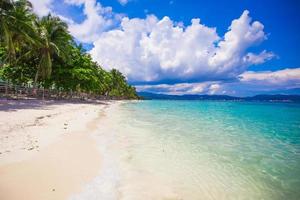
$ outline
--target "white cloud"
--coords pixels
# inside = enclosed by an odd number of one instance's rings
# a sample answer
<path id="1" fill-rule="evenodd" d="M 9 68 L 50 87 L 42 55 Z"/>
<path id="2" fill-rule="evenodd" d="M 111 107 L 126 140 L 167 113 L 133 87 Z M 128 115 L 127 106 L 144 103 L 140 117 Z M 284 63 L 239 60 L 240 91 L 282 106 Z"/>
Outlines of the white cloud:
<path id="1" fill-rule="evenodd" d="M 215 28 L 208 27 L 200 23 L 200 19 L 192 19 L 191 24 L 186 27 L 181 23 L 177 23 L 166 17 L 160 20 L 152 14 L 145 19 L 133 18 L 135 19 L 123 18 L 119 29 L 109 31 L 102 33 L 94 43 L 94 47 L 91 51 L 92 57 L 106 68 L 116 68 L 127 75 L 130 81 L 149 82 L 162 82 L 166 81 L 181 82 L 214 81 L 234 78 L 245 71 L 250 65 L 263 63 L 275 56 L 271 53 L 264 51 L 257 55 L 246 51 L 251 47 L 257 45 L 266 39 L 262 24 L 256 21 L 252 23 L 248 11 L 244 11 L 240 18 L 233 21 L 223 39 L 218 35 Z"/>
<path id="2" fill-rule="evenodd" d="M 277 89 L 287 89 L 300 88 L 300 68 L 258 72 L 247 71 L 249 66 L 261 64 L 275 57 L 274 53 L 264 50 L 257 54 L 247 51 L 251 47 L 257 46 L 267 38 L 263 30 L 264 26 L 259 22 L 252 22 L 246 9 L 238 19 L 233 20 L 227 32 L 223 37 L 218 35 L 215 28 L 208 27 L 200 23 L 200 19 L 192 19 L 191 24 L 186 26 L 181 22 L 174 22 L 168 16 L 160 19 L 153 15 L 149 15 L 144 19 L 136 18 L 130 19 L 120 14 L 114 13 L 111 7 L 104 7 L 95 0 L 64 0 L 65 5 L 83 6 L 83 13 L 86 17 L 81 23 L 77 23 L 72 19 L 60 13 L 55 13 L 54 0 L 47 0 L 41 1 L 31 0 L 35 11 L 40 17 L 49 13 L 59 16 L 69 24 L 70 31 L 79 42 L 93 43 L 94 47 L 90 52 L 93 58 L 107 69 L 116 68 L 122 72 L 133 82 L 138 82 L 146 84 L 136 86 L 139 91 L 160 92 L 170 94 L 232 94 L 243 91 L 267 91 Z M 164 82 L 176 84 L 152 84 Z M 147 86 L 147 82 L 152 83 Z"/>
<path id="3" fill-rule="evenodd" d="M 214 84 L 210 85 L 209 90 L 209 94 L 215 94 L 219 92 L 221 88 L 221 85 L 216 83 L 217 84 Z"/>
<path id="4" fill-rule="evenodd" d="M 118 1 L 121 5 L 125 5 L 130 1 L 128 0 L 118 0 Z"/>
<path id="5" fill-rule="evenodd" d="M 95 0 L 65 0 L 66 5 L 67 4 L 79 6 L 83 5 L 84 7 L 83 12 L 86 17 L 84 21 L 80 23 L 74 23 L 76 22 L 70 23 L 69 21 L 69 29 L 73 36 L 81 42 L 86 43 L 91 43 L 98 39 L 98 38 L 103 31 L 105 31 L 114 26 L 120 21 L 121 15 L 118 15 L 112 12 L 112 7 L 103 7 L 100 3 Z"/>
<path id="6" fill-rule="evenodd" d="M 93 43 L 94 47 L 91 51 L 92 57 L 106 68 L 117 68 L 127 76 L 130 81 L 149 82 L 183 82 L 212 81 L 234 78 L 245 71 L 248 66 L 263 63 L 273 58 L 275 54 L 265 51 L 265 50 L 258 54 L 247 52 L 248 48 L 258 44 L 266 39 L 263 29 L 263 25 L 259 22 L 251 22 L 248 11 L 244 11 L 240 18 L 233 21 L 223 39 L 218 35 L 215 28 L 211 28 L 201 24 L 199 19 L 192 19 L 190 25 L 186 27 L 182 22 L 174 22 L 168 16 L 160 20 L 152 14 L 145 19 L 134 18 L 130 19 L 119 14 L 114 13 L 111 7 L 103 7 L 100 3 L 95 0 L 63 0 L 68 5 L 83 6 L 83 13 L 86 17 L 83 22 L 77 23 L 70 18 L 60 14 L 56 14 L 53 6 L 54 0 L 47 0 L 43 1 L 31 0 L 37 13 L 41 16 L 50 12 L 57 15 L 69 24 L 69 29 L 73 36 L 79 41 L 85 43 Z M 116 27 L 120 22 L 120 28 Z"/>
<path id="7" fill-rule="evenodd" d="M 216 48 L 215 53 L 209 60 L 209 65 L 218 68 L 217 73 L 221 73 L 235 71 L 240 72 L 244 71 L 249 64 L 253 64 L 250 59 L 246 59 L 245 53 L 248 48 L 258 44 L 267 38 L 263 30 L 264 26 L 260 22 L 256 21 L 251 24 L 251 19 L 249 16 L 249 11 L 245 10 L 239 19 L 233 20 L 230 27 L 228 32 L 225 35 L 223 40 L 219 42 Z M 258 57 L 265 54 L 255 55 L 251 53 L 252 57 Z M 235 67 L 239 65 L 241 67 Z"/>
<path id="8" fill-rule="evenodd" d="M 92 43 L 97 40 L 101 33 L 117 26 L 124 14 L 117 14 L 113 12 L 111 7 L 103 7 L 100 3 L 95 0 L 63 0 L 59 6 L 66 6 L 71 5 L 80 7 L 83 6 L 83 14 L 86 18 L 80 23 L 76 23 L 72 18 L 72 16 L 65 16 L 64 13 L 57 13 L 54 4 L 56 4 L 55 0 L 29 0 L 33 5 L 33 9 L 36 14 L 41 17 L 46 15 L 50 13 L 54 15 L 58 16 L 67 23 L 68 23 L 71 34 L 79 41 L 83 43 Z"/>
<path id="9" fill-rule="evenodd" d="M 293 87 L 300 87 L 300 68 L 295 68 L 293 69 L 286 69 L 275 71 L 269 71 L 257 72 L 249 71 L 244 73 L 240 75 L 240 81 L 243 83 L 268 86 L 273 86 L 271 87 L 279 86 L 284 87 L 282 86 Z"/>
<path id="10" fill-rule="evenodd" d="M 136 86 L 138 91 L 142 91 L 158 93 L 173 94 L 181 95 L 182 94 L 214 94 L 241 95 L 258 94 L 277 90 L 278 91 L 283 91 L 291 89 L 300 88 L 300 68 L 288 69 L 273 71 L 268 71 L 258 72 L 248 71 L 241 74 L 238 81 L 231 82 L 213 81 L 209 81 L 197 83 L 189 83 L 169 84 L 147 85 L 140 85 Z"/>
<path id="11" fill-rule="evenodd" d="M 247 55 L 243 58 L 243 62 L 246 63 L 252 64 L 256 65 L 261 64 L 267 61 L 272 59 L 273 58 L 277 56 L 275 54 L 271 52 L 266 52 L 265 50 L 263 51 L 259 54 L 258 55 L 251 53 L 247 53 Z"/>
<path id="12" fill-rule="evenodd" d="M 52 9 L 52 4 L 54 0 L 30 0 L 30 2 L 31 2 L 33 6 L 33 10 L 37 15 L 41 17 L 42 16 L 44 16 L 50 13 Z"/>
<path id="13" fill-rule="evenodd" d="M 191 94 L 212 94 L 223 93 L 222 88 L 222 86 L 216 82 L 202 82 L 200 83 L 188 83 L 168 84 L 148 85 L 140 85 L 136 86 L 137 91 L 144 91 L 148 92 L 161 93 L 174 95 Z"/>
<path id="14" fill-rule="evenodd" d="M 265 93 L 280 93 L 291 90 L 300 88 L 300 68 L 296 68 L 292 69 L 286 68 L 288 69 L 284 69 L 275 71 L 266 71 L 258 72 L 248 71 L 240 75 L 239 82 L 225 83 L 222 84 L 223 88 L 230 92 L 235 91 L 239 95 L 246 96 Z"/>
<path id="15" fill-rule="evenodd" d="M 181 22 L 176 22 L 167 17 L 160 19 L 153 15 L 149 15 L 144 19 L 136 18 L 130 19 L 121 14 L 114 13 L 111 7 L 104 7 L 95 0 L 64 0 L 65 6 L 72 5 L 82 7 L 85 18 L 81 23 L 77 23 L 71 18 L 55 11 L 55 0 L 30 0 L 34 6 L 34 10 L 40 17 L 51 13 L 60 17 L 69 24 L 70 33 L 79 41 L 86 43 L 93 43 L 94 47 L 90 52 L 93 58 L 107 69 L 116 68 L 122 72 L 133 82 L 138 82 L 146 84 L 136 86 L 139 91 L 157 92 L 171 94 L 227 94 L 234 95 L 236 91 L 239 95 L 244 91 L 253 92 L 258 91 L 263 92 L 273 90 L 300 88 L 300 68 L 258 72 L 247 71 L 249 66 L 261 64 L 275 57 L 274 53 L 264 50 L 257 54 L 247 51 L 251 47 L 257 46 L 266 39 L 263 24 L 257 21 L 253 22 L 246 9 L 238 19 L 233 20 L 224 36 L 219 36 L 214 28 L 203 25 L 199 19 L 192 19 L 191 24 L 186 26 Z M 129 0 L 119 0 L 124 6 Z M 163 82 L 175 84 L 151 84 Z M 148 81 L 151 85 L 147 85 Z"/>

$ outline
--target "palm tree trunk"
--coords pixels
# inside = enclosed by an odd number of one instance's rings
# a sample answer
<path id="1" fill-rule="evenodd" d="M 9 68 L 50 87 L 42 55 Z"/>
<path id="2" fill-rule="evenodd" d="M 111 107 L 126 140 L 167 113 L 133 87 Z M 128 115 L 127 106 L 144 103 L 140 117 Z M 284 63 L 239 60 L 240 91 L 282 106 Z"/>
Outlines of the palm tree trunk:
<path id="1" fill-rule="evenodd" d="M 39 75 L 38 70 L 37 70 L 34 81 L 33 88 L 33 95 L 35 95 L 36 97 L 37 93 L 37 85 L 38 77 Z"/>
<path id="2" fill-rule="evenodd" d="M 45 88 L 43 86 L 43 94 L 42 99 L 44 102 L 45 96 Z"/>
<path id="3" fill-rule="evenodd" d="M 5 96 L 9 95 L 8 94 L 8 89 L 9 81 L 6 81 L 5 88 Z"/>

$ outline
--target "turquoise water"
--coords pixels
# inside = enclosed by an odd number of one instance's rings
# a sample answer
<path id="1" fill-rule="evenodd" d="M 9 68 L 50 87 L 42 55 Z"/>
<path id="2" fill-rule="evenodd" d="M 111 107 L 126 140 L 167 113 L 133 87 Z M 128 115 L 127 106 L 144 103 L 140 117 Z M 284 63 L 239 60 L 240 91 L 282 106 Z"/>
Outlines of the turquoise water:
<path id="1" fill-rule="evenodd" d="M 103 112 L 98 131 L 95 135 L 101 155 L 102 165 L 101 174 L 92 182 L 78 196 L 74 196 L 72 200 L 92 199 L 119 200 L 258 200 L 300 200 L 300 104 L 286 103 L 226 102 L 202 101 L 153 101 L 128 102 L 114 104 Z"/>
<path id="2" fill-rule="evenodd" d="M 119 191 L 125 199 L 274 199 L 300 199 L 300 104 L 284 103 L 227 102 L 199 101 L 142 101 L 122 104 L 117 121 L 118 127 L 116 133 L 117 142 L 121 147 L 120 153 L 121 159 L 120 165 L 121 173 Z"/>

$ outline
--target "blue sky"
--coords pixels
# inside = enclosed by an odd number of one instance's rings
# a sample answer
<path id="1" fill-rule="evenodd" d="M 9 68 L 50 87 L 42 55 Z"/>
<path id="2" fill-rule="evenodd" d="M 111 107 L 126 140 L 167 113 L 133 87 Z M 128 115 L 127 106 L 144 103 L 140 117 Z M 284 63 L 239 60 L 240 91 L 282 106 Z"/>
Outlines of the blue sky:
<path id="1" fill-rule="evenodd" d="M 36 13 L 41 16 L 49 12 L 62 18 L 69 24 L 71 34 L 89 50 L 94 60 L 98 62 L 106 69 L 117 68 L 127 76 L 129 82 L 135 85 L 139 91 L 143 91 L 174 94 L 225 94 L 243 96 L 265 93 L 299 93 L 300 83 L 300 58 L 299 54 L 300 38 L 300 1 L 294 0 L 232 0 L 228 1 L 180 0 L 50 0 L 42 1 L 32 0 Z"/>
<path id="2" fill-rule="evenodd" d="M 136 17 L 145 18 L 145 10 L 156 15 L 160 18 L 167 16 L 176 21 L 182 21 L 187 24 L 193 18 L 200 18 L 205 25 L 217 27 L 217 32 L 223 35 L 227 30 L 232 20 L 236 18 L 246 9 L 250 11 L 254 19 L 263 23 L 265 27 L 265 31 L 268 35 L 269 39 L 257 48 L 258 51 L 266 48 L 271 50 L 280 56 L 280 59 L 274 59 L 265 64 L 253 67 L 253 70 L 275 70 L 286 66 L 295 67 L 300 66 L 300 54 L 299 50 L 300 44 L 300 1 L 296 0 L 236 0 L 222 1 L 218 0 L 213 1 L 201 0 L 175 0 L 171 1 L 167 0 L 134 0 L 123 7 L 117 0 L 102 0 L 102 4 L 106 6 L 112 6 L 116 12 L 125 13 L 132 18 Z"/>

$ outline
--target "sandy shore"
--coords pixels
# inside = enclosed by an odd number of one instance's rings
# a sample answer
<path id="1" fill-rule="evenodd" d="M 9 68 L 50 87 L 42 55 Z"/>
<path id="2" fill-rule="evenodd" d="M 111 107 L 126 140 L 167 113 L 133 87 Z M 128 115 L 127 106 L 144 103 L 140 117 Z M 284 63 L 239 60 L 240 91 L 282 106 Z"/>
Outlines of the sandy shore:
<path id="1" fill-rule="evenodd" d="M 0 100 L 0 199 L 11 200 L 17 200 L 28 199 L 32 200 L 61 199 L 66 199 L 74 193 L 80 192 L 86 183 L 90 181 L 101 172 L 101 156 L 92 135 L 97 129 L 97 125 L 105 109 L 112 103 L 97 102 L 99 103 L 78 103 L 56 102 L 44 102 L 35 100 L 27 101 L 6 101 Z"/>

